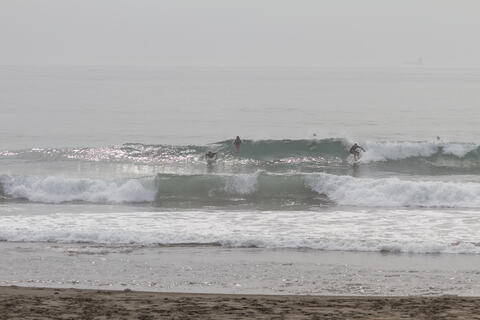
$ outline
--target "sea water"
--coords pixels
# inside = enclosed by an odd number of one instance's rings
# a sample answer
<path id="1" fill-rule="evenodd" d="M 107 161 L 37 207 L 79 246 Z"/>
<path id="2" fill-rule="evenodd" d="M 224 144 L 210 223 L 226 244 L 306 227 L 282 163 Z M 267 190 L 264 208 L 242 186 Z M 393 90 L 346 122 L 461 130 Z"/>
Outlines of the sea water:
<path id="1" fill-rule="evenodd" d="M 399 254 L 480 254 L 480 128 L 480 70 L 416 69 L 241 68 L 81 67 L 0 67 L 0 240 L 6 243 L 75 245 L 88 244 L 93 253 L 126 248 L 169 246 L 208 246 L 237 250 L 247 248 L 355 252 L 371 252 Z M 348 150 L 357 141 L 365 150 L 359 162 L 354 165 Z M 209 151 L 217 152 L 217 162 L 207 164 L 204 154 Z M 238 134 L 243 142 L 238 153 L 233 146 L 233 140 Z"/>

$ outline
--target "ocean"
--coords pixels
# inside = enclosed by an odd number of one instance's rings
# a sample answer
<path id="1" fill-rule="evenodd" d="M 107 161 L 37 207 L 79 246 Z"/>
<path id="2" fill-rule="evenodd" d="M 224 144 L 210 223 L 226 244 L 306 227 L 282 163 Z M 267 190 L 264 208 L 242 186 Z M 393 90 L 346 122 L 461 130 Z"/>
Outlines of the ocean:
<path id="1" fill-rule="evenodd" d="M 0 73 L 0 249 L 3 253 L 0 284 L 121 288 L 126 282 L 129 287 L 163 291 L 338 294 L 439 294 L 443 293 L 480 294 L 478 266 L 480 248 L 480 70 L 409 68 L 385 69 L 285 68 L 41 67 L 2 67 Z M 348 150 L 356 141 L 365 149 L 359 162 L 354 164 Z M 209 151 L 217 152 L 216 162 L 206 162 L 205 154 Z M 307 280 L 309 274 L 321 271 L 325 279 Z M 232 144 L 237 134 L 243 140 L 238 153 Z M 449 278 L 462 279 L 447 287 L 442 279 Z M 392 287 L 390 279 L 398 275 L 403 280 Z M 143 281 L 126 281 L 134 273 Z M 185 263 L 185 258 L 193 255 L 201 258 Z M 115 276 L 101 274 L 119 268 Z M 215 264 L 206 264 L 209 259 L 221 259 Z M 388 277 L 387 286 L 377 284 Z M 221 270 L 224 281 L 215 278 Z M 338 269 L 345 268 L 343 276 L 338 276 Z M 192 272 L 179 274 L 178 268 Z"/>

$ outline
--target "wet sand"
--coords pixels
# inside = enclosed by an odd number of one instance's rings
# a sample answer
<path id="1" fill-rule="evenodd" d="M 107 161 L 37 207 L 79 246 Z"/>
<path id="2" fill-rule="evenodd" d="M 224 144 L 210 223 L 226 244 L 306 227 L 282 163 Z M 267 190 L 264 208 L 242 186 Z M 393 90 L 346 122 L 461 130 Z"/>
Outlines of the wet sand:
<path id="1" fill-rule="evenodd" d="M 135 291 L 230 294 L 260 294 L 344 296 L 438 296 L 443 295 L 480 296 L 480 274 L 478 270 L 480 255 L 445 254 L 440 255 L 383 254 L 372 252 L 347 252 L 304 250 L 275 250 L 256 248 L 188 247 L 147 247 L 143 248 L 80 244 L 16 243 L 0 242 L 0 286 L 67 288 L 104 290 L 122 290 L 128 288 Z"/>
<path id="2" fill-rule="evenodd" d="M 73 289 L 34 288 L 13 287 L 0 287 L 0 319 L 151 319 L 320 319 L 450 319 L 480 319 L 480 297 L 441 296 L 437 297 L 375 297 L 371 296 L 351 297 L 286 295 L 241 295 L 138 292 L 129 290 L 119 291 Z"/>

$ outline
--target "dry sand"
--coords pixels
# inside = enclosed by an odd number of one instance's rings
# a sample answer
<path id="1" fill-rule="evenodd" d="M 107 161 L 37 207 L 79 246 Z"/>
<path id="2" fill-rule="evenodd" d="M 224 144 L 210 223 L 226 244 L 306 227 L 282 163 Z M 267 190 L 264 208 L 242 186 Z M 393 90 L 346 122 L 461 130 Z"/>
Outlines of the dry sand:
<path id="1" fill-rule="evenodd" d="M 0 319 L 156 319 L 317 319 L 430 319 L 434 320 L 447 319 L 480 319 L 480 297 L 471 297 L 444 296 L 438 297 L 367 297 L 298 296 L 195 294 L 138 292 L 132 291 L 112 291 L 10 287 L 0 287 Z"/>

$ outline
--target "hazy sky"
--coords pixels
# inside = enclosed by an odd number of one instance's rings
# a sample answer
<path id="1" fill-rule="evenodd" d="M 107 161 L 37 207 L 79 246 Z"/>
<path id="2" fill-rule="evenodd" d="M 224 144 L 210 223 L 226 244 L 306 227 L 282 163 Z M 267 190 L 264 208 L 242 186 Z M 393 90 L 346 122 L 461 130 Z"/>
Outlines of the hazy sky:
<path id="1" fill-rule="evenodd" d="M 21 64 L 66 64 L 81 65 L 114 64 L 141 65 L 258 66 L 399 66 L 417 63 L 421 57 L 424 66 L 439 67 L 480 67 L 480 0 L 224 0 L 0 0 L 0 65 Z"/>

